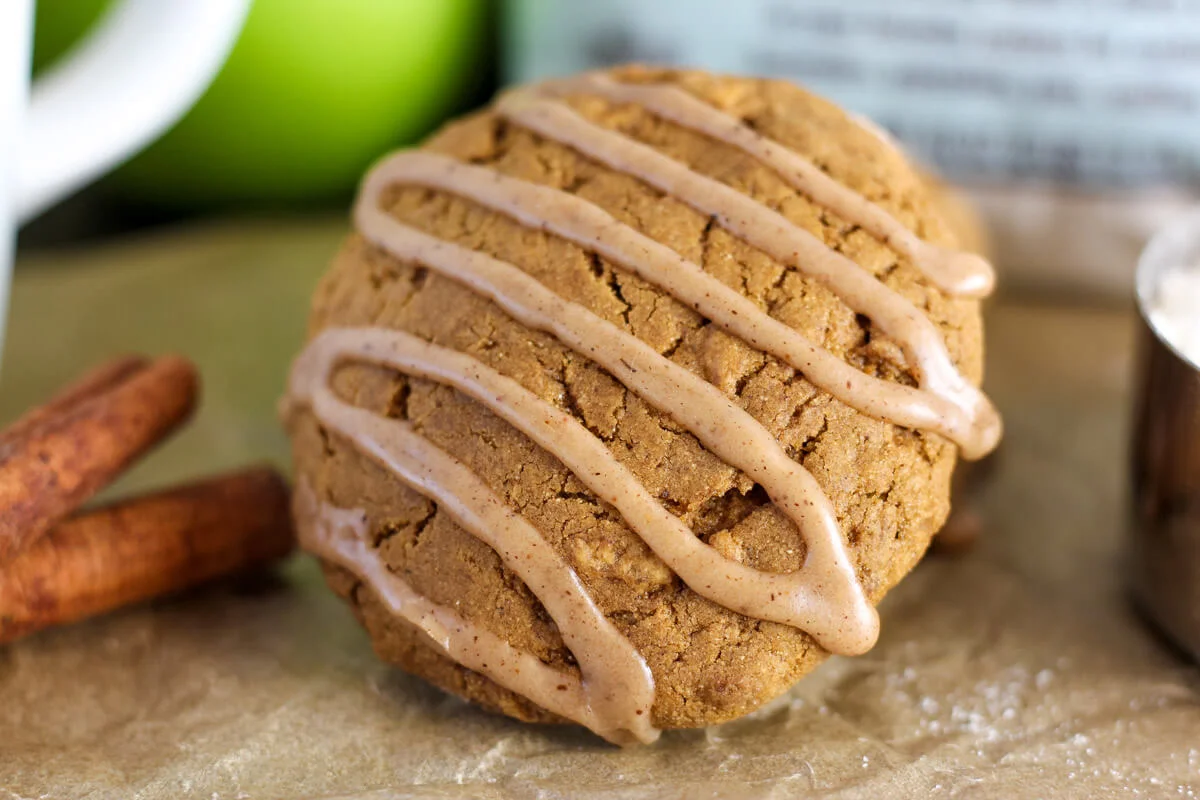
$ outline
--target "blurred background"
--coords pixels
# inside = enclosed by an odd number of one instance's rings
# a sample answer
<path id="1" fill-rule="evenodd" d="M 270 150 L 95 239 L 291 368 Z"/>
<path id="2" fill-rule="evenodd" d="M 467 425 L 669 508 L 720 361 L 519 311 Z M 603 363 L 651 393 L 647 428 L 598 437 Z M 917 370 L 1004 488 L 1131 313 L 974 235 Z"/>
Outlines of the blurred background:
<path id="1" fill-rule="evenodd" d="M 23 253 L 189 220 L 236 215 L 341 213 L 367 163 L 389 148 L 416 142 L 449 116 L 483 103 L 500 85 L 625 61 L 675 63 L 795 79 L 876 120 L 949 181 L 965 188 L 984 212 L 990 249 L 1009 287 L 1114 298 L 1128 297 L 1133 262 L 1147 235 L 1191 204 L 1200 181 L 1200 2 L 1190 0 L 929 0 L 919 3 L 867 0 L 655 0 L 254 0 L 233 49 L 210 87 L 180 121 L 127 163 L 25 226 L 18 242 Z M 39 0 L 32 57 L 35 75 L 49 71 L 112 7 L 112 0 Z"/>
<path id="2" fill-rule="evenodd" d="M 182 119 L 140 153 L 94 185 L 29 223 L 20 234 L 20 248 L 29 249 L 205 216 L 273 212 L 308 213 L 346 207 L 358 177 L 372 160 L 392 147 L 416 141 L 450 115 L 485 101 L 496 85 L 497 4 L 483 0 L 254 0 L 227 60 L 207 90 Z M 32 60 L 35 79 L 59 62 L 116 4 L 111 0 L 40 0 L 36 6 Z"/>

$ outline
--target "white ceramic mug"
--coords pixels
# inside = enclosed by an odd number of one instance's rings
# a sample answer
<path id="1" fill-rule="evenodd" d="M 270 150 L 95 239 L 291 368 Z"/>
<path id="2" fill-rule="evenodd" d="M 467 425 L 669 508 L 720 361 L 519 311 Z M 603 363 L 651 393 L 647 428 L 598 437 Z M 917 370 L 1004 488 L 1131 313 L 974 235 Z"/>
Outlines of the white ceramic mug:
<path id="1" fill-rule="evenodd" d="M 34 0 L 0 0 L 0 343 L 2 347 L 16 226 L 129 157 L 175 122 L 196 101 L 220 69 L 243 24 L 251 0 L 124 0 L 114 5 L 84 42 L 30 86 L 30 65 Z"/>

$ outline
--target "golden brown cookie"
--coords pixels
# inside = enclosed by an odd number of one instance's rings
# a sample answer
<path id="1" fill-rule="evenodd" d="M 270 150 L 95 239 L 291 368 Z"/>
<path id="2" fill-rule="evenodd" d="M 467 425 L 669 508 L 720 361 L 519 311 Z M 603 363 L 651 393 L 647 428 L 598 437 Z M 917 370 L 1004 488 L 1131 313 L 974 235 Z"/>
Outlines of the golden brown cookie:
<path id="1" fill-rule="evenodd" d="M 788 455 L 811 473 L 830 502 L 861 588 L 874 604 L 915 565 L 946 518 L 956 447 L 940 434 L 898 426 L 862 413 L 611 260 L 551 233 L 442 190 L 395 184 L 382 195 L 387 213 L 409 226 L 516 266 L 552 291 L 584 307 L 715 386 L 776 437 Z M 828 655 L 805 631 L 733 612 L 688 588 L 615 511 L 558 460 L 476 400 L 437 382 L 362 363 L 345 363 L 331 381 L 338 397 L 374 414 L 408 422 L 412 430 L 466 466 L 540 533 L 575 574 L 604 617 L 634 646 L 654 677 L 652 722 L 662 728 L 703 726 L 742 716 L 784 691 Z M 789 573 L 805 562 L 806 540 L 755 481 L 717 457 L 684 427 L 553 336 L 526 326 L 476 291 L 428 267 L 399 259 L 352 233 L 314 297 L 309 336 L 333 327 L 370 326 L 398 330 L 472 357 L 580 421 L 673 514 L 724 557 L 769 573 Z M 684 201 L 486 109 L 447 126 L 423 148 L 581 198 L 682 256 L 839 359 L 876 379 L 916 387 L 919 377 L 900 345 L 821 282 L 762 252 Z M 414 591 L 568 675 L 578 664 L 543 605 L 491 548 L 461 528 L 449 514 L 302 408 L 289 417 L 297 476 L 320 501 L 364 514 L 369 547 Z M 627 136 L 763 204 L 861 266 L 932 321 L 954 365 L 976 386 L 983 370 L 979 301 L 943 292 L 904 255 L 811 199 L 749 153 L 672 122 L 637 105 L 572 91 L 560 100 L 593 125 Z M 927 242 L 957 245 L 925 183 L 900 154 L 830 103 L 785 82 L 631 67 L 610 73 L 618 82 L 674 85 L 806 158 L 841 184 L 878 205 Z M 527 721 L 556 721 L 555 715 L 449 658 L 437 643 L 385 607 L 373 587 L 339 565 L 325 565 L 330 585 L 350 602 L 382 658 L 472 701 Z"/>

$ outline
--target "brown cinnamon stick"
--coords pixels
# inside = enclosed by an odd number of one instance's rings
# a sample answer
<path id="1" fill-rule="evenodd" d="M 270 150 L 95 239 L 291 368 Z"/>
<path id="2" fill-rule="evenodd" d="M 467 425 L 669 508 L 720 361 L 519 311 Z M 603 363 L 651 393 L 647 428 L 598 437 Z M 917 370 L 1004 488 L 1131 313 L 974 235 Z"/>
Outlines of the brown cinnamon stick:
<path id="1" fill-rule="evenodd" d="M 28 411 L 0 433 L 0 448 L 8 446 L 57 415 L 64 415 L 83 402 L 93 398 L 110 389 L 148 365 L 149 360 L 143 356 L 132 355 L 114 358 L 92 369 L 61 389 L 44 404 Z"/>
<path id="2" fill-rule="evenodd" d="M 93 371 L 41 407 L 28 413 L 0 436 L 0 564 L 4 564 L 120 474 L 125 468 L 188 418 L 195 405 L 199 381 L 193 364 L 179 356 L 167 356 L 148 363 L 135 358 L 119 359 Z"/>
<path id="3" fill-rule="evenodd" d="M 191 587 L 203 582 L 284 557 L 294 546 L 286 483 L 270 468 L 255 468 L 121 502 L 78 515 L 61 523 L 6 565 L 0 578 L 0 644 L 53 625 L 72 622 L 126 605 Z"/>

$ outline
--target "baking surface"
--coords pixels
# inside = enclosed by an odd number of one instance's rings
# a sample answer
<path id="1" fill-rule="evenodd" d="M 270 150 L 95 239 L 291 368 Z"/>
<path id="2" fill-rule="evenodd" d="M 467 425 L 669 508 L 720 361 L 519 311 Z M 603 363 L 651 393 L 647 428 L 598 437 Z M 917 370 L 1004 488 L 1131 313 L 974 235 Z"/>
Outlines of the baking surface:
<path id="1" fill-rule="evenodd" d="M 311 559 L 297 556 L 272 578 L 237 581 L 0 647 L 0 798 L 541 797 L 929 797 L 1193 797 L 1200 792 L 1200 674 L 1148 632 L 1126 603 L 1121 576 L 1127 388 L 1134 320 L 1128 312 L 997 302 L 989 314 L 989 390 L 1005 415 L 1007 437 L 981 499 L 986 538 L 965 557 L 931 557 L 884 602 L 881 643 L 865 658 L 832 660 L 783 698 L 749 718 L 709 730 L 667 733 L 655 747 L 620 751 L 577 729 L 533 727 L 484 714 L 378 663 L 349 612 L 325 588 Z M 309 292 L 346 227 L 341 219 L 203 225 L 24 261 L 19 269 L 0 391 L 0 420 L 7 421 L 83 367 L 117 352 L 178 350 L 195 358 L 205 378 L 205 401 L 197 423 L 124 479 L 115 491 L 145 488 L 262 459 L 286 463 L 286 442 L 273 413 L 289 359 L 301 340 Z"/>

